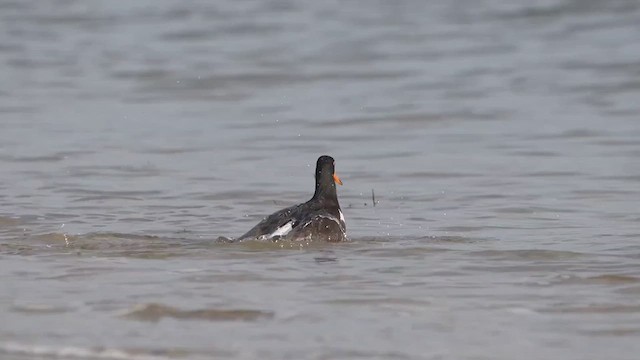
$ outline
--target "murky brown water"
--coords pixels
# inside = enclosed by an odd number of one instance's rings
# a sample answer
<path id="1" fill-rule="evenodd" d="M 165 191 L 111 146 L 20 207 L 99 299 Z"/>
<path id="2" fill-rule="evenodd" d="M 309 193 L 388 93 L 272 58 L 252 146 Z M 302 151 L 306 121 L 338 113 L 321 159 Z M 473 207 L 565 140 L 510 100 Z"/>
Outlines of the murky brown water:
<path id="1" fill-rule="evenodd" d="M 399 2 L 237 1 L 0 1 L 0 359 L 79 359 L 637 359 L 640 348 L 640 6 L 637 1 L 403 1 Z M 314 160 L 324 153 L 334 156 L 344 185 L 338 189 L 352 242 L 344 244 L 222 244 L 215 239 L 240 235 L 268 213 L 312 196 Z M 380 203 L 372 207 L 371 189 Z"/>

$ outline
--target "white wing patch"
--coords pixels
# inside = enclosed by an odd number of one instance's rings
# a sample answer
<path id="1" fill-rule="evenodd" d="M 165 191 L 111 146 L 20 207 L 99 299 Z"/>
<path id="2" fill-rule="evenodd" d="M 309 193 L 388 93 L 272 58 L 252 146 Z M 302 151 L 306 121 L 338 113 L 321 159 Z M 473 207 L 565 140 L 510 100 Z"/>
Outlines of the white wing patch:
<path id="1" fill-rule="evenodd" d="M 278 228 L 272 233 L 268 236 L 269 239 L 278 236 L 284 236 L 290 232 L 292 230 L 294 221 L 293 220 L 288 222 L 282 226 Z"/>
<path id="2" fill-rule="evenodd" d="M 303 228 L 313 223 L 314 220 L 318 220 L 321 218 L 330 220 L 334 222 L 340 226 L 341 229 L 342 227 L 339 220 L 334 216 L 330 215 L 326 216 L 327 215 L 316 215 L 314 218 L 308 221 L 302 226 Z M 340 211 L 341 219 L 344 219 L 344 217 Z"/>
<path id="3" fill-rule="evenodd" d="M 339 209 L 338 208 L 340 220 L 343 222 L 341 223 L 346 223 L 345 218 L 341 210 Z"/>

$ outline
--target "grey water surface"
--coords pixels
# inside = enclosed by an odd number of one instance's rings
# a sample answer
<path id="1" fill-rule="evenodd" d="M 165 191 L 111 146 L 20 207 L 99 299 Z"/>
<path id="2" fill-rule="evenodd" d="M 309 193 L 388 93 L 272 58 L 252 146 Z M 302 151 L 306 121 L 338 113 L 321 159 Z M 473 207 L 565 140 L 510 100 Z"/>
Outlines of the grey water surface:
<path id="1" fill-rule="evenodd" d="M 545 0 L 339 1 L 0 0 L 0 359 L 488 359 L 638 359 L 640 349 L 640 5 L 638 1 Z M 270 212 L 308 199 L 313 191 L 313 165 L 321 154 L 332 155 L 344 184 L 338 191 L 351 241 L 343 244 L 293 243 L 227 243 L 218 240 L 239 236 Z"/>

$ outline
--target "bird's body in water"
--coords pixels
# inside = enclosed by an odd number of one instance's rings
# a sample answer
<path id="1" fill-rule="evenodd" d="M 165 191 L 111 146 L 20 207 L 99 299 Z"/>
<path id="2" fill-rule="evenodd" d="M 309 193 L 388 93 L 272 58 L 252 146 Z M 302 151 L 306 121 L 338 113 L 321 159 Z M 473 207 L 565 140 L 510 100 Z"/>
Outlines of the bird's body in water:
<path id="1" fill-rule="evenodd" d="M 346 223 L 337 198 L 336 183 L 343 184 L 335 173 L 334 158 L 325 155 L 318 158 L 315 175 L 315 191 L 313 196 L 309 201 L 280 210 L 268 216 L 246 233 L 238 238 L 238 240 L 273 240 L 283 239 L 295 241 L 310 240 L 322 240 L 332 242 L 347 241 L 346 230 Z"/>

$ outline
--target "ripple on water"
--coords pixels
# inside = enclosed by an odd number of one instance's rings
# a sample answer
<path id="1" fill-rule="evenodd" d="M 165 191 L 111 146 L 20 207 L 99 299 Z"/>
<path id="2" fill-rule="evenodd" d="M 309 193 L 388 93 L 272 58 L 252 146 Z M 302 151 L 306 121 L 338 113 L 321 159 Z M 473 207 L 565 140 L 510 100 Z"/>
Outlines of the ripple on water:
<path id="1" fill-rule="evenodd" d="M 472 255 L 503 260 L 559 260 L 572 259 L 591 256 L 591 254 L 569 251 L 538 249 L 525 249 L 521 250 L 488 250 L 476 251 L 469 253 Z"/>
<path id="2" fill-rule="evenodd" d="M 245 309 L 207 309 L 185 310 L 166 305 L 154 303 L 136 305 L 134 308 L 121 315 L 122 317 L 133 320 L 156 322 L 166 318 L 182 320 L 226 321 L 254 321 L 273 318 L 274 314 L 268 311 Z"/>
<path id="3" fill-rule="evenodd" d="M 118 256 L 138 258 L 159 259 L 184 255 L 193 251 L 194 247 L 201 249 L 213 243 L 213 241 L 204 241 L 196 239 L 173 238 L 144 235 L 113 233 L 92 233 L 81 235 L 74 235 L 58 232 L 27 236 L 0 244 L 0 252 L 11 253 L 23 255 L 66 254 L 101 256 Z"/>
<path id="4" fill-rule="evenodd" d="M 216 238 L 200 237 L 172 237 L 118 233 L 92 233 L 75 235 L 56 232 L 20 237 L 0 244 L 0 253 L 26 255 L 65 254 L 112 257 L 123 257 L 143 259 L 164 259 L 178 257 L 191 257 L 195 258 L 210 257 L 217 258 L 232 251 L 237 258 L 252 257 L 254 252 L 267 252 L 271 251 L 307 249 L 312 250 L 324 250 L 354 244 L 351 240 L 345 243 L 330 243 L 323 241 L 291 241 L 287 240 L 265 241 L 251 241 L 235 242 L 233 238 L 221 237 Z"/>
<path id="5" fill-rule="evenodd" d="M 564 285 L 622 285 L 640 282 L 640 278 L 633 276 L 617 274 L 604 274 L 600 275 L 583 277 L 585 276 L 561 276 L 557 277 L 551 281 L 551 284 Z"/>
<path id="6" fill-rule="evenodd" d="M 11 307 L 11 311 L 19 313 L 34 315 L 53 314 L 65 313 L 73 310 L 67 306 L 59 306 L 51 304 L 37 303 L 24 303 L 22 304 L 16 304 Z"/>
<path id="7" fill-rule="evenodd" d="M 568 314 L 625 314 L 640 313 L 640 305 L 616 304 L 590 304 L 588 305 L 581 305 L 575 306 L 571 305 L 567 306 L 562 305 L 546 308 L 538 311 L 545 313 Z"/>
<path id="8" fill-rule="evenodd" d="M 198 355 L 196 351 L 179 348 L 158 348 L 152 349 L 132 348 L 92 347 L 82 347 L 67 345 L 42 345 L 34 343 L 4 342 L 0 342 L 0 355 L 11 356 L 11 359 L 55 359 L 98 359 L 121 360 L 165 360 L 188 357 L 192 355 Z M 222 356 L 226 357 L 234 355 L 233 353 L 216 349 L 208 349 L 206 353 L 201 355 L 212 356 Z"/>

